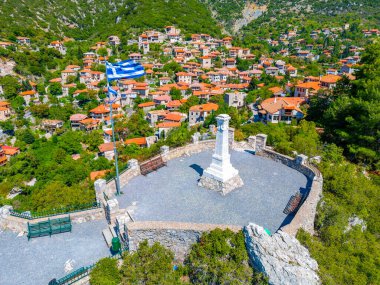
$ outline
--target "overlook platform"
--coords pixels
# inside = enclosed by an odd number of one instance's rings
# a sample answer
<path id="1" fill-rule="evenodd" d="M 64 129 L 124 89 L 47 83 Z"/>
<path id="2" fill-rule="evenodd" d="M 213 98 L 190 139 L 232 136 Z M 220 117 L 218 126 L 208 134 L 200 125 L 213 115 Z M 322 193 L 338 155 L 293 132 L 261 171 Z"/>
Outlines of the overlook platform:
<path id="1" fill-rule="evenodd" d="M 120 208 L 127 208 L 135 221 L 167 221 L 234 225 L 243 226 L 251 222 L 258 224 L 274 232 L 281 226 L 287 216 L 283 212 L 291 196 L 299 190 L 304 192 L 308 182 L 307 177 L 295 170 L 270 159 L 254 155 L 245 151 L 231 151 L 231 164 L 239 170 L 239 174 L 244 182 L 244 186 L 224 196 L 216 192 L 199 187 L 197 183 L 203 170 L 210 165 L 212 154 L 211 150 L 189 156 L 177 158 L 169 161 L 166 166 L 145 176 L 137 176 L 121 189 L 124 194 L 118 197 Z"/>

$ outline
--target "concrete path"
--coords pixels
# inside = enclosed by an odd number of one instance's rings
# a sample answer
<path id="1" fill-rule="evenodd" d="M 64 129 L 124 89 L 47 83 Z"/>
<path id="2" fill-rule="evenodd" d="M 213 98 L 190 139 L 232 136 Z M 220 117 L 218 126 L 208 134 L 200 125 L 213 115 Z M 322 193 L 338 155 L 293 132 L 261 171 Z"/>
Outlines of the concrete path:
<path id="1" fill-rule="evenodd" d="M 68 260 L 72 260 L 73 270 L 77 269 L 83 266 L 91 265 L 101 258 L 110 255 L 110 251 L 107 247 L 102 235 L 102 230 L 107 227 L 106 221 L 94 221 L 81 224 L 73 224 L 73 228 L 71 233 L 66 233 L 31 239 L 29 242 L 26 236 L 17 237 L 16 233 L 5 231 L 0 234 L 0 285 L 47 285 L 50 280 L 54 278 L 58 279 L 66 275 L 65 268 L 65 264 Z"/>
<path id="2" fill-rule="evenodd" d="M 286 217 L 282 212 L 290 198 L 299 188 L 305 188 L 307 184 L 307 178 L 302 174 L 280 163 L 245 152 L 232 151 L 231 160 L 233 166 L 238 169 L 245 184 L 242 188 L 223 196 L 218 193 L 198 187 L 197 182 L 204 168 L 208 167 L 211 162 L 212 151 L 206 151 L 189 157 L 182 157 L 169 161 L 167 166 L 145 176 L 139 176 L 131 180 L 122 190 L 124 194 L 118 197 L 120 208 L 128 207 L 135 221 L 170 221 L 238 225 L 243 226 L 251 222 L 257 223 L 273 232 L 278 229 Z"/>

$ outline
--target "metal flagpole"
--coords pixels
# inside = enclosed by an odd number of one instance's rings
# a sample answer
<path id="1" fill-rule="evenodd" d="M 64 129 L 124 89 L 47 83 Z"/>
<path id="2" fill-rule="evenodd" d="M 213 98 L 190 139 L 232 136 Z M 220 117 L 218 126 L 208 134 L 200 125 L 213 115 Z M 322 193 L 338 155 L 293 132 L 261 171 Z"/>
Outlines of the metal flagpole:
<path id="1" fill-rule="evenodd" d="M 109 100 L 110 108 L 110 116 L 112 132 L 113 147 L 114 153 L 115 162 L 116 176 L 116 195 L 120 195 L 120 183 L 119 178 L 118 159 L 117 150 L 115 137 L 114 128 L 113 112 L 112 103 L 110 96 L 109 88 L 109 83 L 107 73 L 106 71 L 107 88 L 107 92 Z M 107 68 L 107 63 L 106 65 L 106 70 Z"/>

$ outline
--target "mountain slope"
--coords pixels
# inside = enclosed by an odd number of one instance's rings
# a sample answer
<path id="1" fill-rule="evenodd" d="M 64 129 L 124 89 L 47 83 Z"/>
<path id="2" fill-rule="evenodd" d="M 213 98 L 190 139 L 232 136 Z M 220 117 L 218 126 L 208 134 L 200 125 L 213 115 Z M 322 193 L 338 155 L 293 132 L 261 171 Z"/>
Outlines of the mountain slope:
<path id="1" fill-rule="evenodd" d="M 209 33 L 213 35 L 220 35 L 221 30 L 234 34 L 239 32 L 246 25 L 250 33 L 254 32 L 258 25 L 265 25 L 268 21 L 272 26 L 277 22 L 281 23 L 282 19 L 301 19 L 320 18 L 325 22 L 349 15 L 353 18 L 366 22 L 380 24 L 380 7 L 377 0 L 317 0 L 313 1 L 305 0 L 296 0 L 290 1 L 280 0 L 165 0 L 40 0 L 2 0 L 0 4 L 0 38 L 5 39 L 16 36 L 28 36 L 41 41 L 66 36 L 78 39 L 101 38 L 114 33 L 128 35 L 131 29 L 160 29 L 166 25 L 175 25 L 186 34 L 193 33 Z"/>
<path id="2" fill-rule="evenodd" d="M 9 1 L 0 2 L 0 34 L 1 38 L 7 38 L 11 35 L 18 36 L 40 37 L 66 36 L 78 39 L 85 39 L 98 35 L 102 36 L 125 31 L 131 28 L 162 28 L 166 25 L 175 25 L 186 33 L 199 32 L 210 33 L 214 35 L 220 34 L 220 29 L 207 6 L 197 0 L 141 0 L 137 1 L 131 0 L 108 1 L 98 0 L 17 0 Z"/>

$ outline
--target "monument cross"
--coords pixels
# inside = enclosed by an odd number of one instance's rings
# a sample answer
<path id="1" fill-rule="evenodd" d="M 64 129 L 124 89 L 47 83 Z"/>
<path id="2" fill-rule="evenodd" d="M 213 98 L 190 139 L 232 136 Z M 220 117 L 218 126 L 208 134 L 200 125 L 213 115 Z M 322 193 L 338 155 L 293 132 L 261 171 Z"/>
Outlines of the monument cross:
<path id="1" fill-rule="evenodd" d="M 216 144 L 211 164 L 204 172 L 198 184 L 199 186 L 219 192 L 224 195 L 239 187 L 243 186 L 243 182 L 238 174 L 238 170 L 233 167 L 230 161 L 229 146 L 229 124 L 230 116 L 226 114 L 222 114 L 216 117 L 217 125 Z"/>

